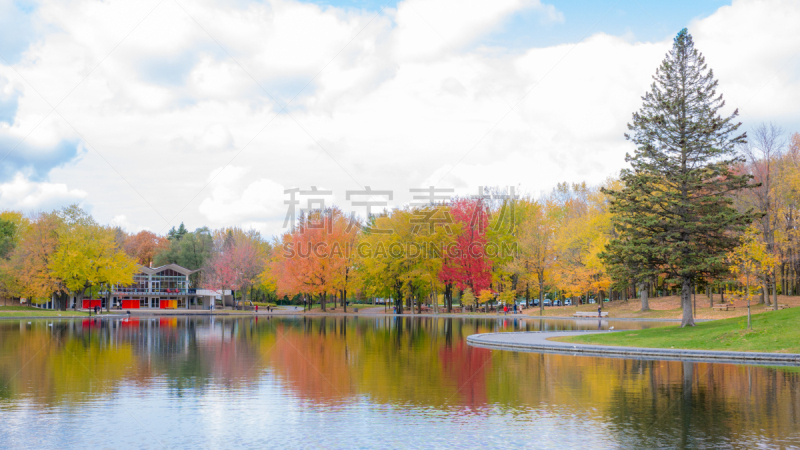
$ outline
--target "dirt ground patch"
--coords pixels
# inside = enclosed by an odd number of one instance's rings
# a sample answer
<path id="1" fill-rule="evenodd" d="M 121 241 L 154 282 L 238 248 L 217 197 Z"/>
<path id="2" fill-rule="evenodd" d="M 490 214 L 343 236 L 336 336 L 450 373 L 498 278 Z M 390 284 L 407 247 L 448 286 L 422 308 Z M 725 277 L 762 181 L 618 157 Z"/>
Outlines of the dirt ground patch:
<path id="1" fill-rule="evenodd" d="M 681 319 L 680 296 L 651 297 L 649 301 L 650 311 L 641 312 L 641 302 L 637 299 L 632 299 L 626 302 L 620 300 L 603 303 L 603 311 L 608 312 L 610 318 L 641 318 L 664 319 Z M 733 301 L 734 310 L 720 311 L 712 309 L 709 305 L 709 297 L 703 294 L 696 296 L 696 319 L 718 319 L 742 316 L 747 314 L 747 302 L 739 296 L 726 297 L 726 303 Z M 587 304 L 589 305 L 550 307 L 544 307 L 544 316 L 571 316 L 577 311 L 597 312 L 598 304 Z M 778 304 L 793 307 L 800 307 L 800 296 L 788 296 L 778 295 Z M 757 302 L 759 297 L 751 297 L 751 311 L 753 315 L 773 309 Z M 524 311 L 526 315 L 535 316 L 540 315 L 538 306 Z M 714 297 L 714 304 L 719 303 L 720 297 L 717 293 Z"/>

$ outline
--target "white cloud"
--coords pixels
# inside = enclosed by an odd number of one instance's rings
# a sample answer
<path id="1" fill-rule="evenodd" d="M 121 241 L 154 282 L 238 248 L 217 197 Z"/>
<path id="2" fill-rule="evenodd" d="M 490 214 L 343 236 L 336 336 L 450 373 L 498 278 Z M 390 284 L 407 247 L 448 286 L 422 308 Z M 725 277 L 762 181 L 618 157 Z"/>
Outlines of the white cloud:
<path id="1" fill-rule="evenodd" d="M 37 29 L 49 30 L 22 54 L 15 70 L 0 64 L 0 75 L 13 87 L 18 108 L 13 122 L 0 121 L 1 132 L 14 137 L 23 136 L 69 93 L 56 112 L 31 135 L 32 142 L 72 142 L 79 138 L 67 123 L 79 130 L 88 150 L 75 161 L 75 151 L 44 165 L 34 190 L 52 185 L 91 204 L 98 220 L 125 223 L 128 228 L 161 231 L 183 221 L 191 230 L 202 225 L 246 225 L 265 230 L 278 230 L 285 214 L 283 187 L 327 186 L 335 192 L 338 205 L 351 210 L 343 192 L 365 186 L 395 191 L 395 205 L 410 200 L 409 188 L 436 184 L 473 194 L 479 185 L 519 185 L 524 191 L 538 193 L 561 181 L 599 183 L 620 169 L 631 146 L 622 137 L 631 118 L 671 42 L 639 43 L 625 37 L 594 34 L 580 43 L 518 50 L 481 46 L 482 39 L 521 11 L 534 10 L 547 22 L 566 20 L 553 6 L 530 0 L 483 2 L 405 0 L 383 13 L 333 8 L 282 0 L 236 4 L 212 0 L 182 4 L 192 17 L 172 2 L 163 3 L 115 49 L 116 45 L 153 6 L 116 0 L 104 2 L 44 0 L 36 12 Z M 800 3 L 788 0 L 739 0 L 688 26 L 732 108 L 741 107 L 746 127 L 769 119 L 794 128 L 800 120 L 800 33 Z M 26 194 L 3 194 L 3 202 L 21 206 Z M 230 164 L 207 188 L 210 176 Z M 22 184 L 16 177 L 6 187 Z"/>
<path id="2" fill-rule="evenodd" d="M 11 181 L 0 184 L 0 209 L 22 210 L 26 212 L 45 211 L 59 208 L 74 203 L 79 203 L 87 197 L 87 192 L 76 189 L 69 189 L 66 184 L 59 183 L 35 182 L 29 180 L 21 174 L 17 174 Z"/>
<path id="3" fill-rule="evenodd" d="M 111 226 L 116 226 L 121 228 L 129 233 L 137 233 L 144 230 L 152 231 L 150 228 L 141 226 L 140 225 L 132 224 L 126 215 L 116 215 L 109 222 Z"/>
<path id="4" fill-rule="evenodd" d="M 199 211 L 210 221 L 215 224 L 240 224 L 266 218 L 274 219 L 284 212 L 283 203 L 284 187 L 266 178 L 261 178 L 250 182 L 246 181 L 251 169 L 233 166 L 216 170 L 210 175 L 211 185 L 211 194 L 199 205 Z"/>
<path id="5" fill-rule="evenodd" d="M 398 4 L 395 19 L 398 27 L 393 34 L 398 58 L 402 61 L 439 56 L 444 52 L 458 50 L 501 25 L 504 20 L 514 13 L 527 9 L 541 10 L 544 21 L 563 22 L 563 15 L 552 6 L 543 4 L 537 0 L 494 0 L 490 2 L 478 0 L 406 0 Z"/>

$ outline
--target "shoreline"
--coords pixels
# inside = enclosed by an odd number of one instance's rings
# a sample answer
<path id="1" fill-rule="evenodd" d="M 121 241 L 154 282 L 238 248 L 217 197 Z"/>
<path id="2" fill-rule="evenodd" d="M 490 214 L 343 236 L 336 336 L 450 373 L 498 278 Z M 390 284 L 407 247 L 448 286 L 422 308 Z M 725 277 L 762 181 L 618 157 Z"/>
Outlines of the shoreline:
<path id="1" fill-rule="evenodd" d="M 121 312 L 117 310 L 110 313 L 105 312 L 100 315 L 59 315 L 59 311 L 53 310 L 53 314 L 30 316 L 21 315 L 17 316 L 6 315 L 0 316 L 0 320 L 67 319 L 120 318 L 175 317 L 208 316 L 275 317 L 279 316 L 314 317 L 362 317 L 366 318 L 381 317 L 457 318 L 462 319 L 474 318 L 479 319 L 508 319 L 531 320 L 567 320 L 617 322 L 655 322 L 680 323 L 680 319 L 632 318 L 623 318 L 605 317 L 601 319 L 594 317 L 544 316 L 531 316 L 523 314 L 498 315 L 494 314 L 472 313 L 443 313 L 401 314 L 370 312 L 308 312 L 285 310 L 281 310 L 270 312 L 262 312 L 227 310 L 218 310 L 212 311 L 204 310 L 168 311 L 154 310 L 150 312 L 139 311 L 127 314 L 126 310 Z M 700 319 L 695 322 L 703 322 L 711 321 L 715 319 Z"/>
<path id="2" fill-rule="evenodd" d="M 494 350 L 519 351 L 537 353 L 565 354 L 575 356 L 588 356 L 643 360 L 672 360 L 692 362 L 746 364 L 792 366 L 800 366 L 800 354 L 792 353 L 745 352 L 737 351 L 652 348 L 603 345 L 555 341 L 549 338 L 609 333 L 617 331 L 536 331 L 534 332 L 516 332 L 476 334 L 467 337 L 467 343 L 472 346 Z"/>

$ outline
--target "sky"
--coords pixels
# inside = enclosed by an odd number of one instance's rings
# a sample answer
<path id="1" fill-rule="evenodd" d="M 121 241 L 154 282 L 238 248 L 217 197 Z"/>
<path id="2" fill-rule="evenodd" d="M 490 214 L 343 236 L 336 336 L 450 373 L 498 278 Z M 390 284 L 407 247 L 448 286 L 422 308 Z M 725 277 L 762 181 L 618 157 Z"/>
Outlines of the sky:
<path id="1" fill-rule="evenodd" d="M 256 228 L 267 236 L 283 232 L 292 188 L 299 208 L 318 206 L 317 199 L 363 215 L 367 198 L 394 207 L 413 201 L 411 189 L 450 189 L 454 195 L 476 195 L 480 186 L 514 187 L 517 193 L 539 196 L 561 182 L 599 184 L 619 173 L 632 146 L 623 136 L 675 34 L 686 26 L 720 83 L 728 114 L 738 107 L 744 130 L 772 121 L 788 132 L 800 131 L 800 2 L 794 0 L 674 1 L 407 0 L 399 1 L 173 0 L 111 1 L 0 0 L 0 207 L 33 213 L 78 203 L 102 223 L 118 225 L 133 233 L 146 229 L 162 234 L 183 221 L 190 230 L 202 226 Z M 368 189 L 392 195 L 358 195 Z M 314 188 L 331 194 L 305 194 Z"/>

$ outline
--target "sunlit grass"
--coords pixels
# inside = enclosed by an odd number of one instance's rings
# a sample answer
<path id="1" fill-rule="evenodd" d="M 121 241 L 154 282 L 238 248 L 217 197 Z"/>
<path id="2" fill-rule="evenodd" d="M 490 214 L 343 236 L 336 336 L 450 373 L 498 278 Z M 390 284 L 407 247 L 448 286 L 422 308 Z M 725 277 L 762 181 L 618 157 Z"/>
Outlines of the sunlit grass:
<path id="1" fill-rule="evenodd" d="M 586 343 L 606 345 L 663 348 L 765 352 L 800 353 L 800 308 L 791 308 L 786 310 L 765 312 L 752 317 L 752 330 L 747 330 L 747 317 L 739 317 L 700 323 L 693 327 L 670 326 L 641 330 L 568 337 L 559 339 L 566 342 Z"/>

